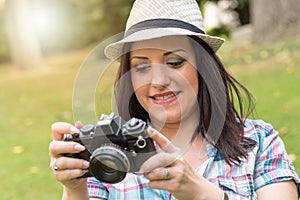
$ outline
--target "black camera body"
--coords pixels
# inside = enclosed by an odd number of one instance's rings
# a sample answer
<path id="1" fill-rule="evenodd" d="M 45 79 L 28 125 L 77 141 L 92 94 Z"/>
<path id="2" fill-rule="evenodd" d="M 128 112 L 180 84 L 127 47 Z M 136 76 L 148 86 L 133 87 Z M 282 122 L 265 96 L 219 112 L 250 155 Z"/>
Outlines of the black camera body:
<path id="1" fill-rule="evenodd" d="M 147 159 L 155 154 L 155 147 L 153 142 L 146 132 L 147 124 L 143 121 L 136 118 L 132 118 L 126 122 L 121 117 L 112 113 L 109 115 L 102 115 L 100 119 L 95 126 L 91 124 L 86 125 L 80 129 L 80 133 L 76 134 L 67 134 L 64 141 L 72 141 L 77 142 L 85 146 L 85 150 L 79 153 L 65 155 L 69 157 L 84 159 L 90 162 L 89 171 L 81 177 L 94 177 L 103 182 L 108 183 L 117 183 L 123 180 L 128 172 L 138 172 L 141 166 Z"/>

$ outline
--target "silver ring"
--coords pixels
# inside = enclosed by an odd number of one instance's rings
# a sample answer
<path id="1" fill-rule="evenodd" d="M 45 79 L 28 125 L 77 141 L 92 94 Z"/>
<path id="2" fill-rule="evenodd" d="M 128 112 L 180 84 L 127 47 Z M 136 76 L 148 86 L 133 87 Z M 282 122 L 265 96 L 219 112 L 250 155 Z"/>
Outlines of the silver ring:
<path id="1" fill-rule="evenodd" d="M 57 165 L 56 166 L 56 161 L 58 160 L 54 159 L 53 165 L 53 169 L 56 171 L 60 170 L 59 169 Z"/>
<path id="2" fill-rule="evenodd" d="M 165 170 L 165 175 L 166 173 L 165 178 L 166 180 L 170 179 L 170 174 L 169 167 L 166 167 Z"/>

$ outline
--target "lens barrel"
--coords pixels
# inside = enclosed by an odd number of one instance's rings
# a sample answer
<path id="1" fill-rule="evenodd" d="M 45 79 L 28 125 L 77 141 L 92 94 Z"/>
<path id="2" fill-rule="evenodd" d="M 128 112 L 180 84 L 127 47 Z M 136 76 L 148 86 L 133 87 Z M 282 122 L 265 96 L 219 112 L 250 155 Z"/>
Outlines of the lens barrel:
<path id="1" fill-rule="evenodd" d="M 92 173 L 97 179 L 102 181 L 106 183 L 116 183 L 122 181 L 125 177 L 130 168 L 130 164 L 128 159 L 124 152 L 116 145 L 109 144 L 105 144 L 95 150 L 92 155 L 90 161 L 90 170 Z"/>

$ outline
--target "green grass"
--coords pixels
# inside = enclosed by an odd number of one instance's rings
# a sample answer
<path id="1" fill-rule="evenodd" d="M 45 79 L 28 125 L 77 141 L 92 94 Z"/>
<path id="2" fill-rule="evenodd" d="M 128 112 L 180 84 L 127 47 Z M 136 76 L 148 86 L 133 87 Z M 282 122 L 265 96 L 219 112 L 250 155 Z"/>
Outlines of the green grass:
<path id="1" fill-rule="evenodd" d="M 0 71 L 0 97 L 1 101 L 0 112 L 0 127 L 1 133 L 0 148 L 1 163 L 0 174 L 0 199 L 6 200 L 29 199 L 61 199 L 61 185 L 56 182 L 52 176 L 49 167 L 48 145 L 51 140 L 51 134 L 50 127 L 53 122 L 60 121 L 74 122 L 72 110 L 72 98 L 73 84 L 80 66 L 87 52 L 83 51 L 77 55 L 67 56 L 61 56 L 55 59 L 48 59 L 47 61 L 51 69 L 49 72 L 32 74 L 28 73 L 24 74 L 11 72 L 10 66 L 1 66 Z M 245 46 L 229 42 L 225 45 L 219 53 L 231 72 L 245 85 L 251 90 L 257 100 L 257 108 L 255 116 L 273 124 L 274 128 L 279 130 L 288 152 L 294 160 L 296 171 L 300 174 L 300 136 L 298 132 L 300 128 L 300 86 L 300 71 L 299 67 L 300 61 L 300 38 L 288 40 L 270 45 L 260 46 L 249 45 Z M 111 98 L 111 87 L 106 90 L 106 85 L 112 84 L 113 80 L 111 73 L 115 73 L 114 69 L 107 69 L 97 88 L 96 100 L 101 97 L 96 106 L 97 114 L 110 112 Z"/>
<path id="2" fill-rule="evenodd" d="M 1 165 L 0 174 L 1 180 L 0 199 L 35 199 L 40 196 L 43 199 L 59 199 L 59 195 L 60 187 L 50 175 L 49 167 L 48 146 L 51 140 L 50 127 L 52 123 L 58 120 L 64 120 L 72 122 L 71 105 L 72 83 L 74 77 L 74 73 L 55 73 L 46 75 L 22 77 L 14 77 L 6 78 L 10 74 L 4 73 L 1 69 L 1 92 L 0 97 L 1 101 L 0 114 L 0 122 L 1 138 L 0 142 L 1 148 L 0 154 L 1 158 Z"/>

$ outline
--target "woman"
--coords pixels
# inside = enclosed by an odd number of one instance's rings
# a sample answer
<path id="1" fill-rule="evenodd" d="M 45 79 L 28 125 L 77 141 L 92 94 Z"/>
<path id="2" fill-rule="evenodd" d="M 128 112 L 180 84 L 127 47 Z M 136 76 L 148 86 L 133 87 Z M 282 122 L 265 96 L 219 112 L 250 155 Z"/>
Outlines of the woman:
<path id="1" fill-rule="evenodd" d="M 116 98 L 119 114 L 124 118 L 136 117 L 149 122 L 148 133 L 157 144 L 157 154 L 147 160 L 137 174 L 128 173 L 124 180 L 115 184 L 102 183 L 95 178 L 83 179 L 76 179 L 87 172 L 89 163 L 83 160 L 65 157 L 65 153 L 77 153 L 84 150 L 84 146 L 76 143 L 62 141 L 66 133 L 76 133 L 82 125 L 78 123 L 74 126 L 63 122 L 54 123 L 52 127 L 53 139 L 50 146 L 51 167 L 55 176 L 64 186 L 63 199 L 201 199 L 263 199 L 297 199 L 297 192 L 296 185 L 299 181 L 292 165 L 288 159 L 282 142 L 277 133 L 271 125 L 259 120 L 252 120 L 246 119 L 252 110 L 253 101 L 250 93 L 231 76 L 227 72 L 215 53 L 223 43 L 222 39 L 205 34 L 202 24 L 201 14 L 196 2 L 192 0 L 136 0 L 128 19 L 124 39 L 108 46 L 105 52 L 108 58 L 116 59 L 120 57 L 120 65 L 116 83 Z"/>

